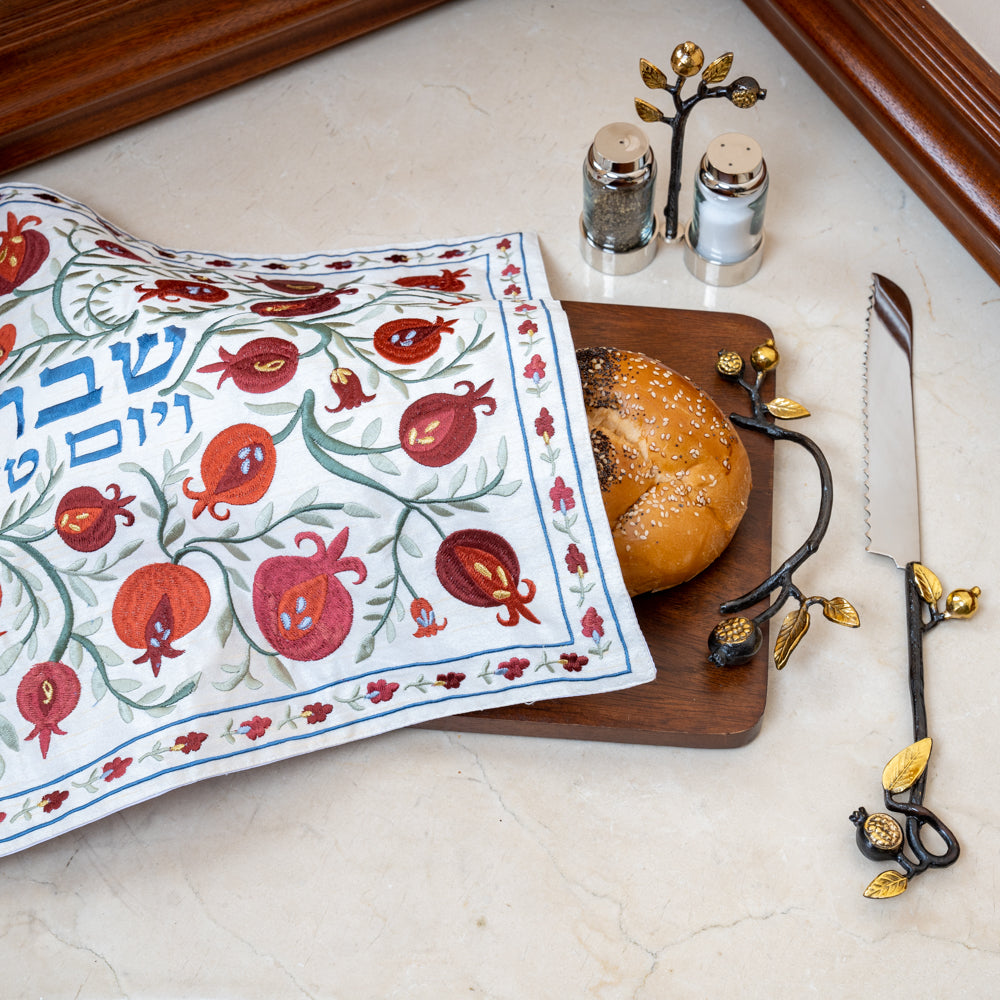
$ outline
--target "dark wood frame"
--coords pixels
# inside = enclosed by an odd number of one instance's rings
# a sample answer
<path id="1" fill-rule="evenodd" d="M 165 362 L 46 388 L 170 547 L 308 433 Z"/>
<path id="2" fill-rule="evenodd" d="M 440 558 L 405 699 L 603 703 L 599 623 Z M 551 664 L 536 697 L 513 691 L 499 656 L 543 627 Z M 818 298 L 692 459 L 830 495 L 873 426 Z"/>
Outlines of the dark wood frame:
<path id="1" fill-rule="evenodd" d="M 995 70 L 935 9 L 917 0 L 743 0 L 990 275 L 1000 283 L 1000 81 Z"/>
<path id="2" fill-rule="evenodd" d="M 435 5 L 441 0 L 90 0 L 6 0 L 0 46 L 4 83 L 0 96 L 0 175 L 85 143 Z M 1000 83 L 994 70 L 934 9 L 917 0 L 747 0 L 748 5 L 996 281 L 1000 282 Z"/>
<path id="3" fill-rule="evenodd" d="M 443 2 L 439 0 L 86 0 L 5 0 L 0 38 L 0 70 L 5 84 L 0 92 L 0 175 L 106 135 L 290 63 Z"/>

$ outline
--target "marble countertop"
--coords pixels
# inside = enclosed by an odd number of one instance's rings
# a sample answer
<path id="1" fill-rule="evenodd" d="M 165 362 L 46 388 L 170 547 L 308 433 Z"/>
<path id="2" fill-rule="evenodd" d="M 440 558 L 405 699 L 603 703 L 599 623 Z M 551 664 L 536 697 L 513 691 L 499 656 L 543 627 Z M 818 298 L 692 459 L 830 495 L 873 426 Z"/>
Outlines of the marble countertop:
<path id="1" fill-rule="evenodd" d="M 746 313 L 770 325 L 782 354 L 781 389 L 813 412 L 802 428 L 824 448 L 836 485 L 828 538 L 797 579 L 805 592 L 847 596 L 863 617 L 860 630 L 839 629 L 819 618 L 783 672 L 772 671 L 761 733 L 743 749 L 714 751 L 409 730 L 185 788 L 4 860 L 0 866 L 0 964 L 4 996 L 63 997 L 550 998 L 992 996 L 1000 992 L 1000 948 L 996 932 L 1000 821 L 995 742 L 1000 684 L 994 660 L 1000 548 L 988 492 L 999 460 L 1000 290 L 740 2 L 567 3 L 456 1 L 116 136 L 4 178 L 54 187 L 162 246 L 267 253 L 303 252 L 521 228 L 538 231 L 552 290 L 557 298 Z M 678 248 L 664 248 L 639 275 L 610 278 L 588 269 L 577 250 L 581 160 L 596 129 L 613 120 L 633 121 L 640 55 L 666 66 L 674 44 L 690 37 L 711 56 L 734 50 L 734 73 L 758 76 L 768 100 L 747 112 L 720 101 L 695 109 L 688 126 L 686 172 L 714 134 L 741 129 L 761 141 L 771 173 L 765 265 L 748 285 L 713 290 L 688 275 Z M 911 739 L 901 572 L 864 549 L 862 378 L 868 287 L 874 270 L 901 284 L 913 302 L 924 559 L 947 588 L 979 584 L 984 594 L 978 618 L 933 632 L 926 644 L 929 727 L 935 742 L 926 797 L 963 843 L 956 866 L 924 875 L 898 900 L 868 901 L 861 893 L 879 868 L 858 853 L 848 815 L 858 806 L 879 807 L 882 766 Z M 775 462 L 774 563 L 798 547 L 815 520 L 818 481 L 808 456 L 779 449 Z M 649 128 L 665 186 L 669 131 Z M 691 210 L 687 174 L 681 211 Z"/>

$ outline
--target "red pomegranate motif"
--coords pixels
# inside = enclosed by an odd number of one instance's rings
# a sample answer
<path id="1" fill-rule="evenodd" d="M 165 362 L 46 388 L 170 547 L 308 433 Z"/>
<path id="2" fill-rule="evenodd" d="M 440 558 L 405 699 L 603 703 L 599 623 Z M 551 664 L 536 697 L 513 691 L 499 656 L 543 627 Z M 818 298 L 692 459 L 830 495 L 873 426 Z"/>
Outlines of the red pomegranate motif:
<path id="1" fill-rule="evenodd" d="M 409 364 L 425 360 L 433 355 L 441 346 L 441 334 L 445 332 L 454 333 L 453 325 L 458 319 L 444 320 L 439 315 L 434 322 L 422 319 L 409 319 L 403 318 L 384 323 L 375 332 L 373 341 L 376 351 L 388 360 L 400 364 Z"/>
<path id="2" fill-rule="evenodd" d="M 0 231 L 0 295 L 6 295 L 22 284 L 37 271 L 49 254 L 49 240 L 38 230 L 24 228 L 31 225 L 40 225 L 42 220 L 38 217 L 29 215 L 18 220 L 13 212 L 7 212 L 6 230 Z"/>
<path id="3" fill-rule="evenodd" d="M 477 429 L 476 408 L 482 406 L 487 417 L 495 412 L 496 400 L 486 394 L 493 384 L 492 379 L 476 389 L 471 381 L 459 381 L 453 388 L 467 387 L 464 395 L 441 393 L 434 393 L 417 400 L 404 411 L 399 424 L 399 440 L 404 451 L 415 461 L 427 467 L 441 467 L 455 460 L 467 449 L 474 439 Z"/>
<path id="4" fill-rule="evenodd" d="M 259 315 L 267 317 L 295 317 L 328 312 L 340 305 L 340 296 L 357 293 L 357 288 L 347 288 L 335 292 L 331 291 L 305 298 L 261 302 L 252 304 L 250 310 Z"/>
<path id="5" fill-rule="evenodd" d="M 344 585 L 336 578 L 336 574 L 348 571 L 356 573 L 355 586 L 366 580 L 367 570 L 361 559 L 343 555 L 348 542 L 349 528 L 344 527 L 328 546 L 318 534 L 306 531 L 296 535 L 295 544 L 298 548 L 306 539 L 315 545 L 317 551 L 311 556 L 275 556 L 264 561 L 256 571 L 253 588 L 253 605 L 256 621 L 263 634 L 278 653 L 295 661 L 314 661 L 329 655 L 341 645 L 349 632 L 353 619 L 353 602 Z"/>
<path id="6" fill-rule="evenodd" d="M 145 293 L 139 299 L 140 303 L 154 297 L 166 302 L 177 302 L 183 299 L 205 303 L 213 303 L 222 301 L 229 297 L 227 291 L 207 281 L 194 277 L 190 280 L 168 279 L 156 279 L 153 289 L 137 284 L 134 290 Z"/>
<path id="7" fill-rule="evenodd" d="M 188 489 L 194 477 L 187 477 L 181 485 L 185 496 L 196 501 L 191 517 L 196 518 L 206 509 L 217 520 L 227 520 L 231 512 L 227 510 L 220 514 L 215 507 L 221 503 L 237 506 L 252 504 L 262 498 L 270 486 L 276 468 L 276 451 L 270 434 L 261 427 L 249 423 L 233 425 L 215 436 L 206 448 L 201 460 L 201 476 L 207 488 L 199 492 Z"/>
<path id="8" fill-rule="evenodd" d="M 100 239 L 95 241 L 96 246 L 101 249 L 110 254 L 122 258 L 142 262 L 143 258 L 120 244 L 108 240 Z"/>
<path id="9" fill-rule="evenodd" d="M 200 575 L 186 567 L 170 563 L 156 563 L 144 566 L 132 573 L 123 583 L 115 599 L 112 610 L 112 620 L 115 631 L 125 645 L 144 652 L 132 662 L 139 664 L 149 661 L 154 676 L 158 676 L 163 658 L 176 658 L 184 652 L 171 645 L 203 622 L 209 611 L 211 600 L 209 588 Z"/>
<path id="10" fill-rule="evenodd" d="M 274 279 L 257 276 L 252 281 L 261 284 L 274 291 L 293 295 L 306 296 L 315 294 L 323 290 L 323 286 L 320 282 L 297 279 Z"/>
<path id="11" fill-rule="evenodd" d="M 408 288 L 417 287 L 447 292 L 459 292 L 465 290 L 465 283 L 461 279 L 468 276 L 468 272 L 465 268 L 455 271 L 443 269 L 440 275 L 414 275 L 396 279 L 393 283 L 399 286 Z"/>
<path id="12" fill-rule="evenodd" d="M 16 340 L 16 327 L 12 324 L 7 323 L 0 327 L 0 366 L 8 359 Z"/>
<path id="13" fill-rule="evenodd" d="M 81 685 L 74 670 L 62 662 L 49 661 L 36 664 L 26 672 L 17 689 L 16 700 L 18 709 L 23 717 L 35 726 L 25 739 L 30 740 L 37 736 L 42 757 L 46 759 L 52 735 L 67 735 L 59 725 L 77 706 L 81 691 Z"/>
<path id="14" fill-rule="evenodd" d="M 117 524 L 116 518 L 121 517 L 125 525 L 130 526 L 135 522 L 135 515 L 125 507 L 135 499 L 135 495 L 122 497 L 119 485 L 112 482 L 106 489 L 111 492 L 109 497 L 103 496 L 96 488 L 89 486 L 77 487 L 67 492 L 60 501 L 55 516 L 55 527 L 62 540 L 75 551 L 93 552 L 107 545 L 115 535 Z"/>
<path id="15" fill-rule="evenodd" d="M 463 529 L 448 535 L 439 546 L 435 563 L 438 578 L 448 592 L 465 603 L 479 607 L 505 607 L 509 615 L 505 620 L 498 611 L 496 618 L 501 625 L 512 626 L 517 625 L 521 617 L 538 624 L 539 620 L 527 607 L 536 594 L 536 587 L 532 580 L 524 579 L 526 594 L 520 594 L 520 565 L 513 548 L 502 536 L 484 529 Z"/>
<path id="16" fill-rule="evenodd" d="M 236 386 L 243 391 L 258 394 L 270 392 L 286 385 L 296 374 L 299 357 L 297 348 L 289 341 L 273 337 L 262 337 L 245 344 L 234 354 L 222 347 L 218 348 L 221 361 L 199 368 L 199 372 L 209 373 L 222 372 L 216 388 L 220 388 L 227 378 L 231 378 Z"/>

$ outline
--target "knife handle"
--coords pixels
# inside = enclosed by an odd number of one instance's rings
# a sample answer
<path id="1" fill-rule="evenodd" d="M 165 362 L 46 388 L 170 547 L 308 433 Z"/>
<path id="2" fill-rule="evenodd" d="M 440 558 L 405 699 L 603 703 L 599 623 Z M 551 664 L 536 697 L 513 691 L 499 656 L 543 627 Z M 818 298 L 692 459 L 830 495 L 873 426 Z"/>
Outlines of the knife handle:
<path id="1" fill-rule="evenodd" d="M 905 568 L 905 586 L 909 682 L 913 720 L 914 742 L 894 756 L 884 768 L 882 778 L 885 808 L 905 816 L 905 835 L 896 820 L 886 813 L 869 814 L 862 806 L 850 818 L 857 828 L 857 843 L 863 854 L 874 860 L 894 860 L 904 871 L 884 871 L 870 883 L 863 894 L 870 898 L 889 898 L 904 892 L 910 879 L 930 868 L 947 867 L 959 858 L 960 846 L 953 833 L 923 802 L 929 757 L 933 746 L 928 734 L 924 686 L 923 635 L 945 620 L 969 618 L 977 610 L 980 591 L 978 587 L 953 591 L 947 597 L 944 612 L 937 607 L 944 591 L 936 575 L 921 563 L 911 562 Z M 924 826 L 930 826 L 944 843 L 945 851 L 938 853 L 928 850 L 921 839 Z M 898 801 L 895 796 L 908 791 L 908 801 Z"/>

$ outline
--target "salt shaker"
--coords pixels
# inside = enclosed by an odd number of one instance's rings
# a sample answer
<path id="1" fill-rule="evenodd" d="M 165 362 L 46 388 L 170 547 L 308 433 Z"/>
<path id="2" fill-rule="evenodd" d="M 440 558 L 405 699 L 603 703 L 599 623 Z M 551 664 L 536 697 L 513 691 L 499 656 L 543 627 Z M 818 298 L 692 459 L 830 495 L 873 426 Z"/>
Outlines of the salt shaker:
<path id="1" fill-rule="evenodd" d="M 722 286 L 734 285 L 747 281 L 759 270 L 762 260 L 764 236 L 764 216 L 768 186 L 768 173 L 760 146 L 753 138 L 737 133 L 726 133 L 715 138 L 709 145 L 700 163 L 695 177 L 693 214 L 687 230 L 685 245 L 685 261 L 691 273 L 707 284 Z"/>
<path id="2" fill-rule="evenodd" d="M 646 266 L 656 253 L 656 226 L 653 200 L 656 172 L 655 158 L 647 137 L 641 129 L 629 123 L 614 123 L 599 129 L 588 152 L 583 167 L 583 212 L 581 216 L 581 251 L 588 264 L 606 274 L 631 274 Z"/>

